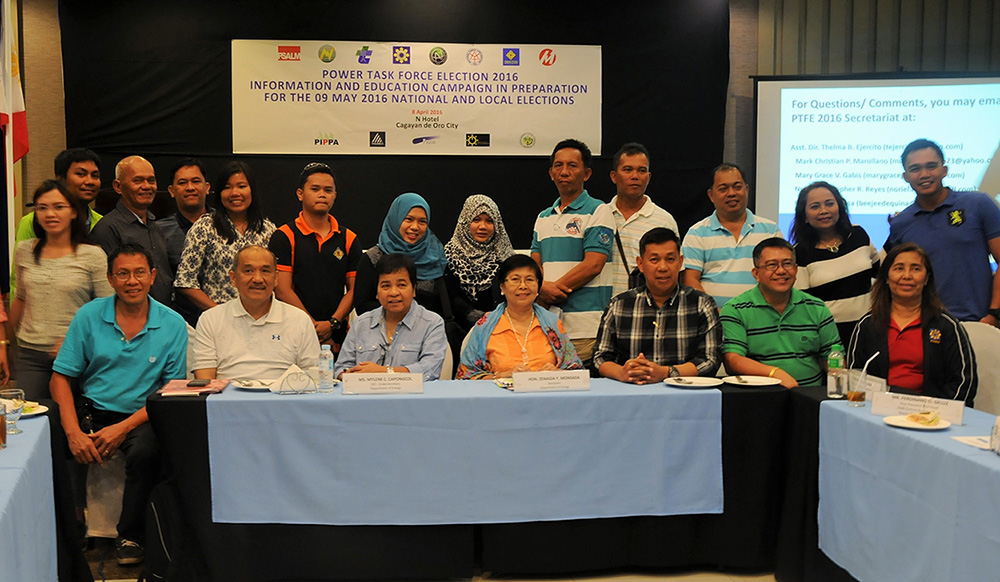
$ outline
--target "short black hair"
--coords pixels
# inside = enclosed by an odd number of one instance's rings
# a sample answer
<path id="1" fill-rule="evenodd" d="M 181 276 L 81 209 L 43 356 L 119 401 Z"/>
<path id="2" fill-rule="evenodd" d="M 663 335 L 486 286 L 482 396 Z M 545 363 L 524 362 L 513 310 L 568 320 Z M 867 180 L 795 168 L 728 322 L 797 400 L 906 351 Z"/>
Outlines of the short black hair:
<path id="1" fill-rule="evenodd" d="M 550 156 L 550 167 L 554 164 L 555 156 L 557 152 L 563 149 L 576 149 L 580 151 L 583 163 L 585 168 L 590 168 L 592 160 L 592 153 L 589 147 L 584 142 L 570 138 L 569 139 L 565 139 L 556 144 Z"/>
<path id="2" fill-rule="evenodd" d="M 325 163 L 319 162 L 312 162 L 307 164 L 300 173 L 297 188 L 302 189 L 311 175 L 319 173 L 329 174 L 336 184 L 336 177 L 331 167 Z"/>
<path id="3" fill-rule="evenodd" d="M 639 248 L 640 256 L 644 255 L 647 245 L 654 244 L 660 244 L 673 241 L 677 244 L 678 250 L 680 250 L 680 240 L 676 233 L 671 229 L 663 227 L 654 227 L 641 236 L 639 243 Z"/>
<path id="4" fill-rule="evenodd" d="M 230 270 L 231 272 L 235 272 L 240 258 L 244 252 L 250 249 L 260 249 L 266 251 L 270 254 L 275 267 L 277 266 L 276 256 L 274 254 L 270 249 L 261 245 L 248 245 L 243 247 L 235 254 Z"/>
<path id="5" fill-rule="evenodd" d="M 497 279 L 501 284 L 505 281 L 508 274 L 514 270 L 527 267 L 533 270 L 540 284 L 543 279 L 542 271 L 537 262 L 527 255 L 521 254 L 514 254 L 503 261 L 499 267 L 497 273 Z"/>
<path id="6" fill-rule="evenodd" d="M 723 162 L 725 163 L 720 164 L 714 168 L 711 173 L 711 177 L 709 183 L 709 189 L 713 188 L 715 178 L 718 173 L 725 171 L 735 170 L 739 172 L 742 179 L 746 182 L 745 172 L 739 166 L 733 163 Z"/>
<path id="7" fill-rule="evenodd" d="M 756 267 L 764 249 L 771 248 L 788 249 L 792 254 L 793 260 L 795 257 L 795 251 L 793 245 L 783 238 L 775 236 L 763 240 L 754 247 L 752 255 L 753 264 Z"/>
<path id="8" fill-rule="evenodd" d="M 382 256 L 375 265 L 376 278 L 403 270 L 407 271 L 411 285 L 416 285 L 417 277 L 416 266 L 413 258 L 408 255 L 400 253 L 390 253 Z"/>
<path id="9" fill-rule="evenodd" d="M 612 170 L 617 171 L 621 158 L 626 155 L 636 155 L 641 154 L 646 156 L 647 160 L 647 165 L 649 165 L 650 157 L 649 153 L 646 147 L 637 142 L 630 142 L 623 145 L 614 155 L 612 159 Z"/>
<path id="10" fill-rule="evenodd" d="M 116 248 L 109 254 L 107 259 L 108 271 L 108 275 L 113 275 L 113 263 L 119 256 L 126 255 L 140 255 L 146 258 L 147 264 L 151 272 L 155 268 L 153 265 L 153 259 L 151 254 L 146 248 L 134 243 L 124 243 Z"/>
<path id="11" fill-rule="evenodd" d="M 71 148 L 62 151 L 54 158 L 54 174 L 61 179 L 66 179 L 70 166 L 74 163 L 88 161 L 92 161 L 100 169 L 101 160 L 98 154 L 87 148 Z"/>
<path id="12" fill-rule="evenodd" d="M 170 180 L 169 184 L 173 184 L 177 172 L 186 167 L 197 167 L 202 175 L 203 179 L 207 180 L 207 173 L 203 164 L 198 158 L 188 157 L 180 160 L 170 169 Z"/>
<path id="13" fill-rule="evenodd" d="M 906 158 L 912 153 L 916 151 L 929 148 L 934 150 L 940 158 L 943 165 L 945 162 L 945 157 L 942 150 L 939 145 L 932 141 L 924 138 L 920 138 L 911 142 L 905 147 L 901 156 L 901 161 L 905 170 L 906 166 Z"/>

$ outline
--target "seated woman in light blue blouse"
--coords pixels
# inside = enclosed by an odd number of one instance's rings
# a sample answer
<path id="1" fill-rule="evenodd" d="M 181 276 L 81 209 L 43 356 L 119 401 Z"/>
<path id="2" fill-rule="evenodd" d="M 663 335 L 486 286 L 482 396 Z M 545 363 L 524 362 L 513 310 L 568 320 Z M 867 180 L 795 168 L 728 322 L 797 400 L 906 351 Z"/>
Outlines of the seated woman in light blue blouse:
<path id="1" fill-rule="evenodd" d="M 337 378 L 349 373 L 421 373 L 425 381 L 438 380 L 444 363 L 447 347 L 443 318 L 437 314 L 426 309 L 415 302 L 416 265 L 410 256 L 395 253 L 382 256 L 374 267 L 377 278 L 376 295 L 381 306 L 359 316 L 350 329 L 343 343 L 334 371 Z"/>

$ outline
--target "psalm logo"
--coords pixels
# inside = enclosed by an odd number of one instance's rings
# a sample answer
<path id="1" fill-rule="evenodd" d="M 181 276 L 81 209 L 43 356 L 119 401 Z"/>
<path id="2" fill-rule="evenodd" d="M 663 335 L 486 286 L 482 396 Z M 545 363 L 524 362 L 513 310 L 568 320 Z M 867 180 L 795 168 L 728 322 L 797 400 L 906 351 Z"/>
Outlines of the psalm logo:
<path id="1" fill-rule="evenodd" d="M 277 47 L 278 57 L 278 61 L 301 61 L 301 46 L 284 45 L 280 45 Z"/>

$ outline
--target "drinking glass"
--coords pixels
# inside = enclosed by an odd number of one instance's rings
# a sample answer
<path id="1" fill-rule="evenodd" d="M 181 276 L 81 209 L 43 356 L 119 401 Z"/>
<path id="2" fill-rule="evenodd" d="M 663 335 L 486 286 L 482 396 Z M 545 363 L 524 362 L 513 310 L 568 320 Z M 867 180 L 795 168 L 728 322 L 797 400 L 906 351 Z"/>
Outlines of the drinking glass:
<path id="1" fill-rule="evenodd" d="M 22 413 L 24 406 L 24 392 L 20 389 L 9 388 L 0 390 L 0 399 L 4 400 L 6 405 L 7 434 L 10 435 L 24 432 L 16 427 L 16 423 L 19 419 Z"/>
<path id="2" fill-rule="evenodd" d="M 862 372 L 856 384 L 849 381 L 847 396 L 849 406 L 858 407 L 865 407 L 867 380 L 867 372 Z"/>

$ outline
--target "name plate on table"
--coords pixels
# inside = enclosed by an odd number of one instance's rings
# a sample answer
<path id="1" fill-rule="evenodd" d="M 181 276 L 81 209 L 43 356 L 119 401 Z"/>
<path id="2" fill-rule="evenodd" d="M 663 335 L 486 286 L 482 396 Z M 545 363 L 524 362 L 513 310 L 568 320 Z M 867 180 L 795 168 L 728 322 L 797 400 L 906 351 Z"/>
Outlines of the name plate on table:
<path id="1" fill-rule="evenodd" d="M 888 389 L 887 380 L 874 376 L 869 375 L 866 380 L 866 384 L 864 390 L 869 393 L 887 392 Z M 848 371 L 850 386 L 857 386 L 860 381 L 861 375 L 861 371 L 856 369 L 852 369 Z M 870 400 L 871 396 L 868 397 Z"/>
<path id="2" fill-rule="evenodd" d="M 590 391 L 590 375 L 588 370 L 554 370 L 552 371 L 526 372 L 516 372 L 512 374 L 513 383 L 512 390 L 516 392 L 540 392 L 563 391 Z"/>
<path id="3" fill-rule="evenodd" d="M 342 375 L 343 394 L 418 394 L 423 393 L 422 385 L 423 381 L 422 374 L 418 373 L 352 373 Z"/>
<path id="4" fill-rule="evenodd" d="M 933 411 L 938 411 L 940 418 L 961 426 L 965 407 L 963 401 L 951 400 L 928 397 L 887 392 L 875 392 L 872 396 L 871 413 L 879 416 L 900 415 Z"/>

